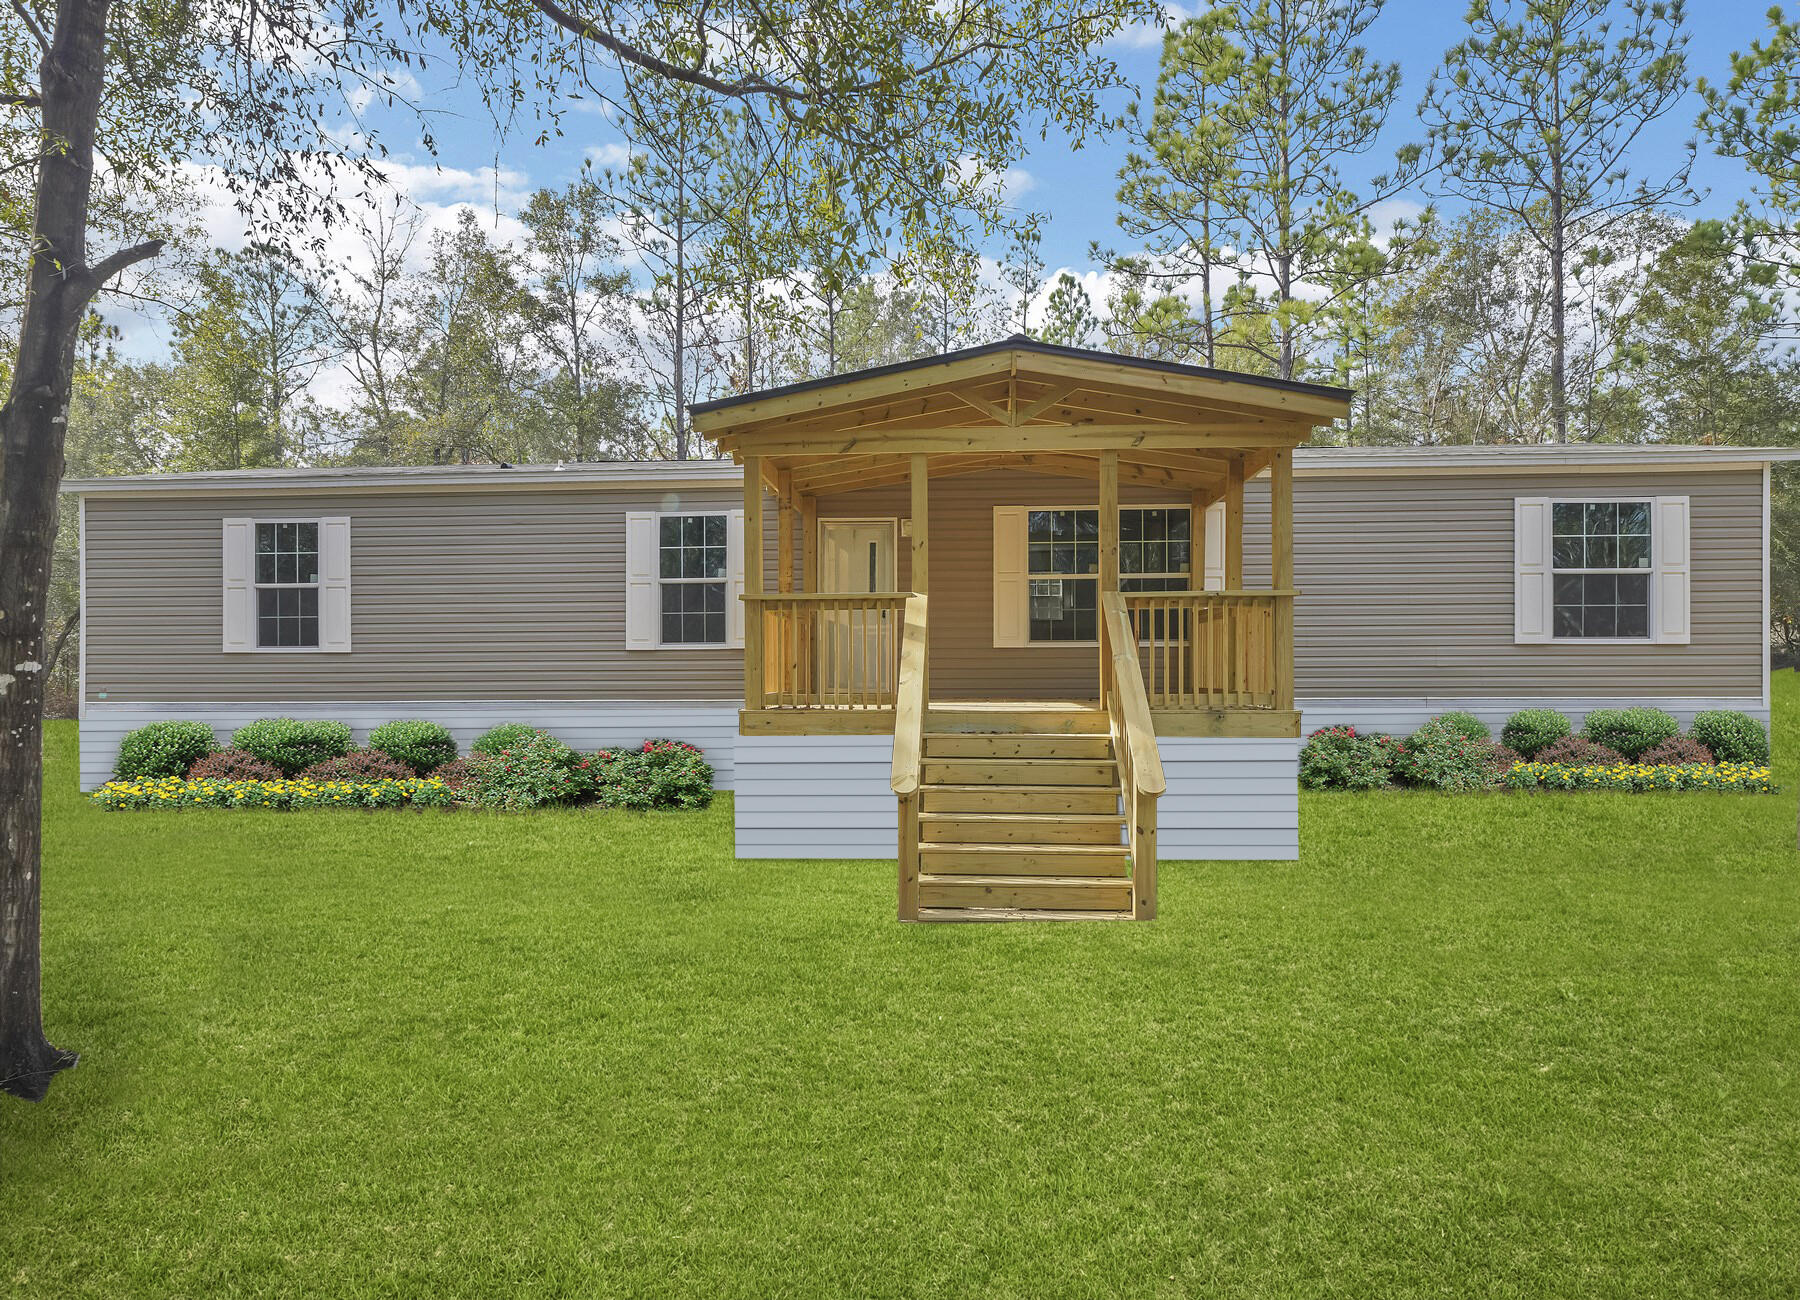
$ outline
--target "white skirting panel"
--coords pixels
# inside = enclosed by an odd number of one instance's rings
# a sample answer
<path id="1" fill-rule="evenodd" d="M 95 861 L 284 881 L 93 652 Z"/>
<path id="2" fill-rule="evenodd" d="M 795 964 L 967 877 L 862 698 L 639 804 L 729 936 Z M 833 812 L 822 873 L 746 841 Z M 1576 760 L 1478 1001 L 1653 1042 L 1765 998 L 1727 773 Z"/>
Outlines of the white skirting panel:
<path id="1" fill-rule="evenodd" d="M 1321 727 L 1349 724 L 1361 731 L 1386 732 L 1404 737 L 1432 716 L 1454 711 L 1470 712 L 1487 724 L 1496 737 L 1511 714 L 1523 708 L 1549 708 L 1565 714 L 1578 730 L 1589 711 L 1604 708 L 1623 708 L 1644 705 L 1660 708 L 1676 717 L 1686 728 L 1695 713 L 1712 710 L 1739 710 L 1769 725 L 1771 708 L 1759 697 L 1674 697 L 1661 699 L 1638 697 L 1512 697 L 1494 698 L 1302 698 L 1296 702 L 1303 715 L 1303 735 Z"/>
<path id="2" fill-rule="evenodd" d="M 891 789 L 892 737 L 879 735 L 821 736 L 754 735 L 737 737 L 735 794 L 736 856 L 741 859 L 894 859 L 898 850 L 898 803 Z"/>
<path id="3" fill-rule="evenodd" d="M 634 744 L 653 737 L 677 738 L 699 746 L 715 771 L 715 786 L 732 790 L 740 706 L 732 702 L 673 704 L 629 702 L 391 700 L 374 702 L 238 704 L 88 701 L 80 727 L 81 788 L 93 790 L 110 778 L 120 740 L 125 733 L 148 722 L 173 719 L 203 721 L 212 726 L 221 745 L 228 744 L 233 731 L 254 719 L 277 716 L 332 719 L 350 724 L 356 743 L 363 744 L 371 728 L 397 718 L 424 718 L 449 727 L 462 753 L 483 731 L 503 722 L 521 722 L 546 730 L 574 748 L 585 751 Z"/>
<path id="4" fill-rule="evenodd" d="M 1296 860 L 1299 852 L 1298 739 L 1163 737 L 1158 740 L 1167 786 L 1156 811 L 1159 860 Z"/>

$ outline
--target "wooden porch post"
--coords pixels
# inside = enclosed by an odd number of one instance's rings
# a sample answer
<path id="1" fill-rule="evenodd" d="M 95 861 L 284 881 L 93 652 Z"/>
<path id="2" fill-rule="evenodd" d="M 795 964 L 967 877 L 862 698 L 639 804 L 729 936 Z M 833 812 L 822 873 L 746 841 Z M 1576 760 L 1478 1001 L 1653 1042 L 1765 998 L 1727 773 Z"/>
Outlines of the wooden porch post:
<path id="1" fill-rule="evenodd" d="M 763 611 L 760 599 L 764 590 L 763 494 L 762 456 L 746 455 L 743 461 L 744 486 L 743 593 L 745 597 L 744 632 L 745 709 L 753 711 L 763 708 Z"/>
<path id="2" fill-rule="evenodd" d="M 778 558 L 777 591 L 784 594 L 792 593 L 794 578 L 794 535 L 796 519 L 791 470 L 782 469 L 777 473 L 778 491 Z"/>
<path id="3" fill-rule="evenodd" d="M 1294 588 L 1292 449 L 1282 448 L 1271 453 L 1271 586 L 1279 592 L 1291 592 Z M 1293 599 L 1291 595 L 1278 595 L 1274 601 L 1274 705 L 1277 710 L 1292 710 L 1294 705 L 1293 653 Z"/>
<path id="4" fill-rule="evenodd" d="M 1228 458 L 1226 489 L 1224 576 L 1224 587 L 1229 590 L 1242 590 L 1244 585 L 1243 561 L 1245 464 L 1243 453 L 1235 453 Z"/>
<path id="5" fill-rule="evenodd" d="M 1209 503 L 1205 493 L 1197 491 L 1192 496 L 1190 510 L 1190 559 L 1189 590 L 1195 592 L 1204 591 L 1207 561 L 1206 513 Z M 1184 650 L 1189 690 L 1198 695 L 1206 692 L 1202 646 L 1204 620 L 1197 604 L 1190 613 L 1184 631 L 1188 641 Z"/>
<path id="6" fill-rule="evenodd" d="M 1106 704 L 1111 654 L 1103 611 L 1105 596 L 1119 589 L 1119 514 L 1118 451 L 1106 448 L 1099 453 L 1098 482 L 1099 506 L 1099 561 L 1097 613 L 1097 639 L 1099 643 L 1098 692 L 1101 705 Z"/>
<path id="7" fill-rule="evenodd" d="M 910 589 L 914 594 L 927 595 L 929 590 L 929 495 L 928 456 L 924 453 L 912 453 L 909 464 L 911 544 L 910 549 Z M 927 631 L 927 655 L 921 674 L 924 684 L 923 698 L 929 702 L 929 631 Z"/>

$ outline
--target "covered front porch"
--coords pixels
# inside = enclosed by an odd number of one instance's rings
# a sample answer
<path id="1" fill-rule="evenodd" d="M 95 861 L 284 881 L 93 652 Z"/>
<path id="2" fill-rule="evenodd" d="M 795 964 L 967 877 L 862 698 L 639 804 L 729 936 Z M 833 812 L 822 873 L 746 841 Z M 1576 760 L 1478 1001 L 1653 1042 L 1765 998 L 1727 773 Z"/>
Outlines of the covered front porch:
<path id="1" fill-rule="evenodd" d="M 1292 449 L 1346 409 L 1342 391 L 1056 347 L 1017 337 L 980 349 L 696 407 L 695 426 L 745 467 L 744 736 L 893 736 L 892 791 L 901 798 L 902 915 L 906 915 L 908 829 L 937 737 L 987 721 L 986 735 L 1044 735 L 1047 716 L 1104 733 L 1119 795 L 1128 811 L 1128 862 L 1139 878 L 1153 873 L 1155 799 L 1163 790 L 1158 740 L 1168 737 L 1297 738 L 1293 696 Z M 1246 482 L 1268 478 L 1260 583 L 1246 583 Z M 1043 741 L 988 748 L 1068 777 L 1078 756 Z M 989 775 L 956 769 L 956 782 L 980 784 Z"/>

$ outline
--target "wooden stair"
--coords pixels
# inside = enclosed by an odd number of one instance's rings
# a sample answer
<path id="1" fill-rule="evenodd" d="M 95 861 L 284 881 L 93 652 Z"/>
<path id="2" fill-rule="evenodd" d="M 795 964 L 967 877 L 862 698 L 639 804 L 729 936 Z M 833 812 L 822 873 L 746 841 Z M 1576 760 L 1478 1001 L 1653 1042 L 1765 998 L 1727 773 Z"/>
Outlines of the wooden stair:
<path id="1" fill-rule="evenodd" d="M 933 706 L 924 731 L 917 820 L 918 920 L 937 921 L 1132 919 L 1134 901 L 1117 762 L 1105 712 L 1072 705 L 1016 711 Z"/>

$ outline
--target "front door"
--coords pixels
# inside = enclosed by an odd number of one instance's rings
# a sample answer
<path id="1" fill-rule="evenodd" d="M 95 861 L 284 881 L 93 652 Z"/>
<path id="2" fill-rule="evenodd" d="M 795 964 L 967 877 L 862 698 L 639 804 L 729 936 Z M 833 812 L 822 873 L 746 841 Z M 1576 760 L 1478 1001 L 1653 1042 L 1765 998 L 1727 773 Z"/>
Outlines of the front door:
<path id="1" fill-rule="evenodd" d="M 820 591 L 833 594 L 890 593 L 896 591 L 896 522 L 891 519 L 870 520 L 820 520 Z M 887 616 L 870 613 L 858 616 L 842 612 L 829 614 L 820 622 L 821 662 L 824 688 L 851 691 L 864 686 L 879 689 L 889 675 L 882 650 L 895 645 L 895 628 L 884 626 Z"/>

